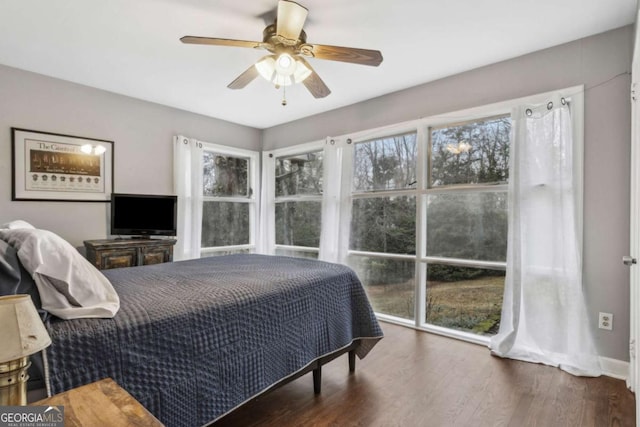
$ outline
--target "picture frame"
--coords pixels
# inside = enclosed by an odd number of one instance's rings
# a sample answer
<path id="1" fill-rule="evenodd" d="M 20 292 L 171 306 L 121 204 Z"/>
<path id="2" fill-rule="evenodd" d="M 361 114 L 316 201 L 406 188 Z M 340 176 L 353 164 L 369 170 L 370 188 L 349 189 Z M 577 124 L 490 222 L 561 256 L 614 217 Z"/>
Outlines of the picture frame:
<path id="1" fill-rule="evenodd" d="M 77 202 L 109 202 L 113 187 L 113 170 L 114 142 L 106 140 L 24 129 L 12 127 L 12 201 L 54 201 Z"/>

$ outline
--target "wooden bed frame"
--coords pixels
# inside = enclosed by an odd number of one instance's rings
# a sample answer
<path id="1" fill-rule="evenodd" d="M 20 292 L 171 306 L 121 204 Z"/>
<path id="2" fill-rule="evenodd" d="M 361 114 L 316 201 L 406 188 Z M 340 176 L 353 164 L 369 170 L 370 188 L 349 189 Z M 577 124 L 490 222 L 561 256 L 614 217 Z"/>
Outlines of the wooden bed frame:
<path id="1" fill-rule="evenodd" d="M 322 366 L 339 357 L 348 352 L 349 368 L 349 372 L 351 373 L 355 372 L 356 360 L 356 350 L 361 344 L 361 340 L 358 339 L 353 341 L 350 345 L 315 360 L 301 370 L 279 381 L 271 386 L 258 396 L 257 397 L 261 397 L 268 393 L 277 389 L 305 375 L 310 372 L 313 372 L 313 378 L 314 394 L 321 394 L 321 378 Z"/>
<path id="2" fill-rule="evenodd" d="M 242 406 L 259 398 L 263 397 L 269 393 L 305 375 L 310 372 L 313 372 L 313 386 L 315 394 L 321 394 L 321 380 L 322 366 L 339 357 L 348 352 L 349 374 L 355 372 L 356 362 L 356 350 L 361 344 L 361 340 L 356 338 L 350 345 L 315 360 L 301 370 L 290 376 L 279 381 L 271 386 L 263 392 L 241 405 Z M 232 410 L 207 425 L 213 425 L 214 422 L 223 418 L 234 411 Z"/>
<path id="3" fill-rule="evenodd" d="M 313 378 L 314 394 L 321 394 L 321 380 L 322 366 L 327 363 L 348 352 L 349 368 L 349 372 L 351 373 L 355 372 L 355 351 L 360 345 L 360 340 L 355 340 L 352 344 L 345 348 L 336 351 L 320 358 L 314 361 L 300 371 L 274 384 L 267 392 L 274 390 L 290 382 L 295 380 L 311 371 L 313 372 Z"/>

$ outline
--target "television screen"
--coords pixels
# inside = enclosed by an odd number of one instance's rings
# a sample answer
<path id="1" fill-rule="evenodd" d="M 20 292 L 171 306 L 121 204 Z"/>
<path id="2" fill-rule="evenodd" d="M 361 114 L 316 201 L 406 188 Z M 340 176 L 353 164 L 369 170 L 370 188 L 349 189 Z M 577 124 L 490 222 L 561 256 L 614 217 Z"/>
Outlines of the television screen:
<path id="1" fill-rule="evenodd" d="M 175 236 L 177 225 L 177 197 L 170 195 L 156 195 L 122 194 L 111 193 L 111 235 L 152 235 Z"/>

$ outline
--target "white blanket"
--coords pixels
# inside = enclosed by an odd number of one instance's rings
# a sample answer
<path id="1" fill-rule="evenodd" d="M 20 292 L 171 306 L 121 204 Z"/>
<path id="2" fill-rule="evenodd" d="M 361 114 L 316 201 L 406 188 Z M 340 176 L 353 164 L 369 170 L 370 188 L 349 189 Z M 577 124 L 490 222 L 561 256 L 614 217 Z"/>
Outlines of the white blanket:
<path id="1" fill-rule="evenodd" d="M 119 297 L 107 278 L 84 258 L 78 251 L 65 240 L 50 231 L 37 229 L 20 228 L 18 229 L 0 229 L 0 239 L 4 240 L 16 249 L 19 258 L 24 267 L 33 277 L 39 292 L 43 309 L 63 319 L 88 318 L 113 318 L 120 306 Z"/>

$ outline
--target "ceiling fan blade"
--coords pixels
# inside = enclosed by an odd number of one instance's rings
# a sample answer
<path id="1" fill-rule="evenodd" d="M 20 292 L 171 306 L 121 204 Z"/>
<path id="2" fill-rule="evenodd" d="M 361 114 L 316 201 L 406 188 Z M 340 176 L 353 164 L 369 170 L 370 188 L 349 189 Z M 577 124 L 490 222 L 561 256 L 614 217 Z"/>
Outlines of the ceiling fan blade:
<path id="1" fill-rule="evenodd" d="M 286 39 L 297 41 L 303 28 L 308 12 L 306 8 L 293 1 L 287 0 L 280 0 L 278 4 L 276 34 Z"/>
<path id="2" fill-rule="evenodd" d="M 374 66 L 378 66 L 383 60 L 381 52 L 377 50 L 344 47 L 314 44 L 302 46 L 301 53 L 305 55 L 314 57 L 318 59 L 346 62 L 364 65 Z"/>
<path id="3" fill-rule="evenodd" d="M 312 74 L 303 81 L 304 85 L 315 98 L 323 98 L 329 95 L 331 91 L 315 71 L 313 71 Z"/>
<path id="4" fill-rule="evenodd" d="M 329 95 L 331 91 L 307 61 L 303 57 L 298 57 L 298 60 L 302 62 L 312 73 L 305 79 L 302 82 L 304 85 L 315 98 L 323 98 Z"/>
<path id="5" fill-rule="evenodd" d="M 242 47 L 251 48 L 260 48 L 265 47 L 266 43 L 255 41 L 250 41 L 230 39 L 216 38 L 205 37 L 189 36 L 185 36 L 180 39 L 181 42 L 188 44 L 217 45 L 216 46 Z"/>
<path id="6" fill-rule="evenodd" d="M 254 64 L 241 74 L 233 81 L 228 85 L 228 88 L 233 89 L 241 89 L 243 88 L 257 77 L 259 74 L 255 64 Z"/>

